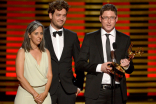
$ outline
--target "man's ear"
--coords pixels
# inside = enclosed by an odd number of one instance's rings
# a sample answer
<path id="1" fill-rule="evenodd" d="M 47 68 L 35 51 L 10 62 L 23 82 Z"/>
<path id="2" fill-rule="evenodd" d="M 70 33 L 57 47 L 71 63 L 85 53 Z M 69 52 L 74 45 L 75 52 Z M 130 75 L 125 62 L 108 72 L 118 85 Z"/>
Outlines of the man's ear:
<path id="1" fill-rule="evenodd" d="M 49 13 L 49 18 L 52 19 L 52 13 Z"/>
<path id="2" fill-rule="evenodd" d="M 118 20 L 118 15 L 116 18 L 116 23 Z"/>
<path id="3" fill-rule="evenodd" d="M 102 19 L 100 14 L 99 19 L 100 23 L 101 22 L 101 18 Z"/>

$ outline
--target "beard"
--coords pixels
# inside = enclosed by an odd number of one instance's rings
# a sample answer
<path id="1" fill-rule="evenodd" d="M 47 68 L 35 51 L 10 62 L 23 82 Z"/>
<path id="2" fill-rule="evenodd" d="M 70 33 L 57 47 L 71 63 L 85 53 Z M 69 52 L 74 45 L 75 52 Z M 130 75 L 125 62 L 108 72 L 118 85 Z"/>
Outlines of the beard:
<path id="1" fill-rule="evenodd" d="M 63 28 L 63 26 L 65 23 L 65 22 L 61 25 L 57 24 L 56 22 L 52 21 L 54 28 L 55 26 L 58 30 L 59 29 Z"/>
<path id="2" fill-rule="evenodd" d="M 63 28 L 63 25 L 59 26 L 60 25 L 55 25 L 56 28 L 59 29 Z"/>

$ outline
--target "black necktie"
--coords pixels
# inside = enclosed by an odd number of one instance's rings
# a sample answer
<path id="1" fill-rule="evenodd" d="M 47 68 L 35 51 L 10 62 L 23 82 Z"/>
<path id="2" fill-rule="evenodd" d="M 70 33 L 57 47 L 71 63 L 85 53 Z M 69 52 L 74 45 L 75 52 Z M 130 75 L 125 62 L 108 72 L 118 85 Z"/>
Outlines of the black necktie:
<path id="1" fill-rule="evenodd" d="M 106 47 L 107 59 L 107 63 L 108 61 L 111 62 L 112 61 L 111 57 L 110 44 L 109 35 L 111 34 L 105 34 L 107 38 L 106 41 Z"/>
<path id="2" fill-rule="evenodd" d="M 61 36 L 62 36 L 62 31 L 55 31 L 54 33 L 53 31 L 53 35 L 55 38 L 57 33 L 58 35 Z"/>

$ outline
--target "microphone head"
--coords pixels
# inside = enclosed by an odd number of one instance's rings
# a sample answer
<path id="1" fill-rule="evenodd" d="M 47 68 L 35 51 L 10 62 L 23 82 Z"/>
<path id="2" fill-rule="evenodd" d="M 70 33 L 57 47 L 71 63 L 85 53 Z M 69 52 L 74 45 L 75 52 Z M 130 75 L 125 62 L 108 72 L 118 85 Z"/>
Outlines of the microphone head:
<path id="1" fill-rule="evenodd" d="M 113 46 L 114 51 L 116 48 L 117 50 L 117 45 L 114 41 Z"/>

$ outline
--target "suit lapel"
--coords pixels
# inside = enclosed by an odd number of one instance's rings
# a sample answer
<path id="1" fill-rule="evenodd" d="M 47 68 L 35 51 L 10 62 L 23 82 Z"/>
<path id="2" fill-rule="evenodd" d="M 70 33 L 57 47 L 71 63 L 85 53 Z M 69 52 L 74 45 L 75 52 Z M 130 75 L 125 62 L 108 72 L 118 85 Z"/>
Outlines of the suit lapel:
<path id="1" fill-rule="evenodd" d="M 120 35 L 120 34 L 116 29 L 116 43 L 118 47 L 119 45 L 121 40 Z"/>
<path id="2" fill-rule="evenodd" d="M 119 56 L 121 52 L 120 51 L 120 47 L 122 47 L 122 42 L 121 44 L 122 40 L 121 35 L 116 29 L 116 41 L 115 41 L 117 45 L 117 49 L 115 50 L 116 58 L 117 63 L 120 63 L 120 60 L 117 59 L 119 59 L 118 56 Z"/>
<path id="3" fill-rule="evenodd" d="M 121 34 L 116 30 L 116 40 L 115 41 L 117 45 L 117 49 L 116 50 L 121 46 L 122 46 L 121 42 L 122 42 Z"/>
<path id="4" fill-rule="evenodd" d="M 58 60 L 54 51 L 54 50 L 51 37 L 49 28 L 48 26 L 46 33 L 45 32 L 46 38 L 46 40 L 45 38 L 47 45 L 48 43 L 49 49 L 47 50 L 49 50 L 51 54 L 51 58 L 55 60 L 55 61 L 59 61 Z"/>
<path id="5" fill-rule="evenodd" d="M 102 62 L 104 62 L 103 48 L 102 45 L 101 34 L 101 30 L 102 29 L 98 30 L 94 37 L 95 37 L 95 41 L 96 41 L 99 53 L 101 57 Z"/>

